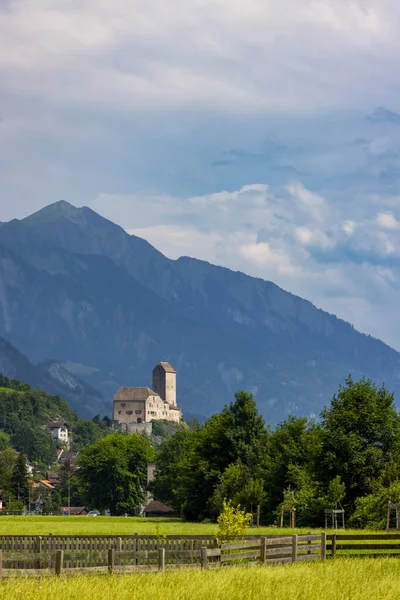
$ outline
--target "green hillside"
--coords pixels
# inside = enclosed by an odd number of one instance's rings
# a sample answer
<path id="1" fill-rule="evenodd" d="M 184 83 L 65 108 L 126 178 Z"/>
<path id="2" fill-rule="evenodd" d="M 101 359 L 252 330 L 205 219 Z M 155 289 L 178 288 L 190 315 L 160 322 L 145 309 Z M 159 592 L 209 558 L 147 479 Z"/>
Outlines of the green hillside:
<path id="1" fill-rule="evenodd" d="M 30 385 L 16 380 L 11 380 L 0 374 L 0 432 L 4 432 L 1 438 L 4 447 L 7 439 L 14 449 L 25 454 L 29 460 L 45 464 L 51 464 L 55 459 L 56 445 L 46 427 L 49 422 L 58 419 L 64 419 L 67 423 L 72 436 L 72 449 L 76 450 L 94 441 L 109 432 L 109 420 L 96 417 L 92 420 L 79 419 L 76 413 L 69 408 L 68 403 L 62 400 L 57 396 L 51 395 L 39 389 L 32 389 Z"/>

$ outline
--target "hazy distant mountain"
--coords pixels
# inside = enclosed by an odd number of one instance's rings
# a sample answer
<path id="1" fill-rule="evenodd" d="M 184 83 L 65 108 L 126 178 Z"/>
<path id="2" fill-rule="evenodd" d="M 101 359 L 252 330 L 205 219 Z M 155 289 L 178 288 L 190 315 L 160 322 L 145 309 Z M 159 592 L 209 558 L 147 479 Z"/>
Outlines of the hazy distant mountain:
<path id="1" fill-rule="evenodd" d="M 69 402 L 71 408 L 78 411 L 82 417 L 93 417 L 94 408 L 98 408 L 97 412 L 105 412 L 107 408 L 102 395 L 86 383 L 79 380 L 59 363 L 55 361 L 47 361 L 37 366 L 33 365 L 29 360 L 5 339 L 0 338 L 0 373 L 11 379 L 17 379 L 23 382 L 29 382 L 32 387 L 42 389 L 50 394 L 57 395 Z"/>
<path id="2" fill-rule="evenodd" d="M 400 391 L 400 354 L 381 342 L 359 333 L 349 324 L 315 307 L 309 302 L 284 291 L 274 284 L 186 257 L 175 261 L 169 260 L 144 240 L 131 235 L 87 208 L 78 209 L 65 202 L 58 202 L 21 221 L 0 224 L 0 333 L 18 347 L 36 364 L 54 356 L 63 364 L 68 361 L 68 369 L 101 391 L 111 408 L 111 396 L 120 385 L 150 385 L 151 370 L 159 360 L 169 360 L 178 371 L 178 398 L 184 412 L 207 416 L 221 408 L 239 388 L 253 391 L 268 422 L 277 422 L 290 412 L 305 415 L 318 413 L 350 371 L 356 377 L 366 375 L 396 391 Z M 93 414 L 101 411 L 102 401 L 88 395 L 83 404 L 92 406 Z"/>

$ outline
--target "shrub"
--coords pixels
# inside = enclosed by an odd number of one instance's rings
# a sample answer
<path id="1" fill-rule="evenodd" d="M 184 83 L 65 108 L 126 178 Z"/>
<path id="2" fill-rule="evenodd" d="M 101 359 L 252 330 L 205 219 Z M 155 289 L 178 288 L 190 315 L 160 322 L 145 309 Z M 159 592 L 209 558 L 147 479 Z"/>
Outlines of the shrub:
<path id="1" fill-rule="evenodd" d="M 222 511 L 217 519 L 218 527 L 217 539 L 220 540 L 230 537 L 235 541 L 245 536 L 252 515 L 241 509 L 240 505 L 233 507 L 232 502 L 225 499 L 224 498 Z"/>

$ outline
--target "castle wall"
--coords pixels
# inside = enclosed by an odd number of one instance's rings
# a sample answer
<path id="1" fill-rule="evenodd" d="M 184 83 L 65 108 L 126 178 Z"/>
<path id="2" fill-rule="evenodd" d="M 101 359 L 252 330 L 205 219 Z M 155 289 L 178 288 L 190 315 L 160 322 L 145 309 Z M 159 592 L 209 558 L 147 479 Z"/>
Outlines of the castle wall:
<path id="1" fill-rule="evenodd" d="M 157 365 L 153 371 L 152 388 L 163 400 L 172 405 L 176 406 L 176 372 L 166 372 L 161 365 Z"/>
<path id="2" fill-rule="evenodd" d="M 153 427 L 151 422 L 147 422 L 145 423 L 115 424 L 116 429 L 130 433 L 136 433 L 148 436 L 152 435 L 152 427 Z"/>
<path id="3" fill-rule="evenodd" d="M 147 421 L 146 416 L 146 401 L 141 400 L 131 401 L 114 401 L 113 420 L 122 423 L 135 423 L 143 421 Z"/>
<path id="4" fill-rule="evenodd" d="M 122 401 L 118 400 L 114 400 L 113 415 L 113 421 L 120 424 L 136 424 L 142 422 L 149 422 L 155 420 L 170 420 L 178 423 L 180 419 L 180 412 L 177 410 L 171 410 L 170 406 L 166 403 L 158 396 L 149 396 L 147 400 L 140 400 L 132 401 L 126 400 Z"/>
<path id="5" fill-rule="evenodd" d="M 171 373 L 167 372 L 165 375 L 165 401 L 170 404 L 176 406 L 176 373 Z"/>

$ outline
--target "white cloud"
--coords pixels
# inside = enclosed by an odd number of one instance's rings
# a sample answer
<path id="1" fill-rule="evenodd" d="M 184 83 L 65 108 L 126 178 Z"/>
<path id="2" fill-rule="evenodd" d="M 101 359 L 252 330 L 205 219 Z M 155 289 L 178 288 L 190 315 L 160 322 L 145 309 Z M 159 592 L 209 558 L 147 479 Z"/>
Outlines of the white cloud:
<path id="1" fill-rule="evenodd" d="M 351 221 L 346 221 L 342 224 L 342 228 L 345 233 L 349 236 L 351 236 L 354 232 L 357 226 L 357 225 L 355 222 Z"/>
<path id="2" fill-rule="evenodd" d="M 400 221 L 398 221 L 392 212 L 381 212 L 376 216 L 376 221 L 379 227 L 383 229 L 392 230 L 400 230 Z"/>
<path id="3" fill-rule="evenodd" d="M 11 0 L 0 14 L 0 69 L 3 87 L 15 93 L 33 94 L 54 105 L 88 104 L 128 111 L 139 108 L 202 107 L 240 112 L 291 111 L 317 110 L 346 105 L 357 106 L 365 103 L 365 98 L 376 103 L 386 89 L 396 93 L 392 72 L 396 68 L 399 40 L 396 24 L 400 15 L 400 7 L 395 0 L 367 0 L 362 3 L 339 0 L 310 1 L 284 0 L 211 0 L 207 3 L 196 0 L 174 0 L 173 4 L 158 0 L 86 0 L 61 2 L 54 0 Z M 376 84 L 370 85 L 372 75 Z"/>
<path id="4" fill-rule="evenodd" d="M 300 207 L 309 214 L 310 217 L 320 220 L 323 219 L 326 214 L 326 204 L 324 198 L 318 194 L 307 189 L 300 183 L 287 185 L 287 190 L 295 199 Z"/>
<path id="5" fill-rule="evenodd" d="M 218 232 L 201 232 L 192 227 L 185 227 L 173 225 L 157 225 L 136 229 L 128 230 L 128 233 L 144 238 L 171 258 L 175 259 L 187 255 L 192 255 L 195 248 L 196 254 L 204 260 L 212 261 L 215 257 L 215 247 L 224 240 Z"/>

